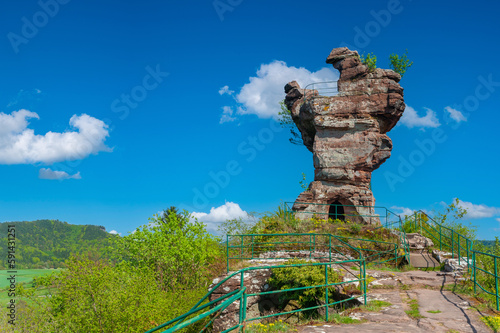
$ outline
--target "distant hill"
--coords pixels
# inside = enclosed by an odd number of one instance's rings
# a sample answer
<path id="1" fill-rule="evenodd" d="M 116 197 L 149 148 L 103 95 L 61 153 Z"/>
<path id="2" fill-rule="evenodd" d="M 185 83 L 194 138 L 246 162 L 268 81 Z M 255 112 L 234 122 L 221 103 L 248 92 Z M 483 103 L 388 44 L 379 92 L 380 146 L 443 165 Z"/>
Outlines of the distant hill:
<path id="1" fill-rule="evenodd" d="M 74 225 L 56 220 L 38 220 L 29 222 L 8 222 L 0 223 L 0 269 L 7 269 L 7 235 L 8 225 L 15 225 L 16 233 L 16 246 L 15 250 L 16 262 L 16 268 L 55 268 L 64 267 L 64 261 L 72 254 L 91 253 L 92 256 L 98 258 L 107 258 L 106 247 L 113 238 L 118 236 L 109 234 L 103 226 L 87 225 Z"/>
<path id="2" fill-rule="evenodd" d="M 495 244 L 495 240 L 479 240 L 475 242 L 481 243 L 486 246 L 489 247 L 493 247 Z"/>

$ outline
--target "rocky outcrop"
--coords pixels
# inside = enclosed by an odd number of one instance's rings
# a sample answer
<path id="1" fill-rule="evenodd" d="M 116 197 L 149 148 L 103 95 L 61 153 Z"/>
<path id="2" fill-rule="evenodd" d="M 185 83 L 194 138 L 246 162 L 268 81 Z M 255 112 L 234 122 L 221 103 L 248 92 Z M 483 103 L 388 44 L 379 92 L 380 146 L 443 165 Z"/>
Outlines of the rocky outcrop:
<path id="1" fill-rule="evenodd" d="M 423 249 L 434 246 L 434 244 L 431 239 L 424 236 L 418 233 L 406 233 L 407 242 L 408 242 L 410 249 L 422 250 Z"/>
<path id="2" fill-rule="evenodd" d="M 328 57 L 326 62 L 333 65 L 341 73 L 337 83 L 338 95 L 331 97 L 321 95 L 319 90 L 302 89 L 296 81 L 288 83 L 285 87 L 285 104 L 291 112 L 292 118 L 302 135 L 303 144 L 313 153 L 315 176 L 308 190 L 299 195 L 294 206 L 298 218 L 310 217 L 312 212 L 329 214 L 329 206 L 312 205 L 308 203 L 323 204 L 342 204 L 342 215 L 347 219 L 369 224 L 380 223 L 371 207 L 352 207 L 356 206 L 374 206 L 375 202 L 370 186 L 372 172 L 390 157 L 392 148 L 392 140 L 385 134 L 395 126 L 404 111 L 403 88 L 399 85 L 400 75 L 390 70 L 377 69 L 371 70 L 361 62 L 358 53 L 345 48 L 335 48 Z"/>

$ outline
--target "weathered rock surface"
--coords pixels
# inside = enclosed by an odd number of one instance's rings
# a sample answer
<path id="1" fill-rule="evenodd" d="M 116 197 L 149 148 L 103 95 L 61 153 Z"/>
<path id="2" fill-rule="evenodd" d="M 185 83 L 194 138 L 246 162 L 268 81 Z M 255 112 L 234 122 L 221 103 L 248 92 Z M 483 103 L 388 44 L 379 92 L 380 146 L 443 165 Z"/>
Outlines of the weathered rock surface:
<path id="1" fill-rule="evenodd" d="M 434 245 L 431 239 L 428 238 L 418 233 L 406 233 L 406 236 L 410 249 L 415 249 L 419 250 L 424 249 L 427 247 L 430 247 Z"/>
<path id="2" fill-rule="evenodd" d="M 318 206 L 298 203 L 332 204 L 337 202 L 344 206 L 344 214 L 352 221 L 373 224 L 379 223 L 379 219 L 375 216 L 372 208 L 348 207 L 353 205 L 374 206 L 375 200 L 370 189 L 371 173 L 390 157 L 393 141 L 385 134 L 394 127 L 404 111 L 403 89 L 398 83 L 400 75 L 390 70 L 376 69 L 372 71 L 361 63 L 358 53 L 344 47 L 333 49 L 327 59 L 327 63 L 332 64 L 340 73 L 340 78 L 337 83 L 338 95 L 331 97 L 320 96 L 318 90 L 302 89 L 295 80 L 285 85 L 285 104 L 291 112 L 292 118 L 302 135 L 303 143 L 313 154 L 315 177 L 308 190 L 299 195 L 293 210 L 299 211 L 298 218 L 310 217 L 312 212 L 328 214 L 329 206 Z M 356 217 L 350 215 L 372 215 Z"/>

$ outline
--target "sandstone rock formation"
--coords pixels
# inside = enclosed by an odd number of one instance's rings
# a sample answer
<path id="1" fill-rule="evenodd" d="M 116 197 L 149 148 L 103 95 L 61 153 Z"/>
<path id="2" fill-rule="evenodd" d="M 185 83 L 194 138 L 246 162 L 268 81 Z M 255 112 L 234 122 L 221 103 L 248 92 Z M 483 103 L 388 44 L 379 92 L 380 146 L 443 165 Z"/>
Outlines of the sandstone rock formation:
<path id="1" fill-rule="evenodd" d="M 377 224 L 379 220 L 370 206 L 374 206 L 375 202 L 370 186 L 372 172 L 391 156 L 392 140 L 385 134 L 394 127 L 404 111 L 403 88 L 399 85 L 400 75 L 391 70 L 376 69 L 371 70 L 361 62 L 358 53 L 344 47 L 333 49 L 326 61 L 340 71 L 340 77 L 337 83 L 338 95 L 330 97 L 320 95 L 321 91 L 302 89 L 295 80 L 285 86 L 286 99 L 285 104 L 291 112 L 292 118 L 302 135 L 303 143 L 313 154 L 315 173 L 314 181 L 309 185 L 309 189 L 300 194 L 293 207 L 299 218 L 312 217 L 312 212 L 321 213 L 320 217 L 332 217 L 370 224 Z M 330 208 L 332 204 L 338 204 L 337 208 Z"/>

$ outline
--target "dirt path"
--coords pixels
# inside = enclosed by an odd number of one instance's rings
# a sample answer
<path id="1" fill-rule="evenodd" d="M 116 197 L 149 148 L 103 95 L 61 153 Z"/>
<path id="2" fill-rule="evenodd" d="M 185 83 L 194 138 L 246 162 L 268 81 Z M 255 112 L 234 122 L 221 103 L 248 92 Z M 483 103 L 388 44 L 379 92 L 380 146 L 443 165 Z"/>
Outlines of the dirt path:
<path id="1" fill-rule="evenodd" d="M 379 288 L 393 288 L 391 289 L 369 289 L 368 300 L 381 300 L 393 304 L 383 308 L 378 312 L 357 311 L 350 316 L 367 322 L 359 324 L 347 324 L 339 325 L 331 324 L 299 327 L 298 332 L 305 333 L 351 332 L 363 333 L 368 332 L 422 332 L 433 333 L 444 332 L 448 333 L 457 332 L 472 332 L 476 333 L 493 332 L 479 319 L 481 315 L 478 311 L 470 307 L 470 301 L 462 296 L 443 290 L 444 284 L 455 283 L 455 278 L 448 276 L 440 276 L 435 272 L 426 272 L 418 271 L 399 273 L 369 271 L 369 275 L 375 276 L 377 280 L 371 283 Z M 418 311 L 422 318 L 410 317 L 405 311 L 411 310 L 410 305 L 413 299 L 418 305 Z"/>

